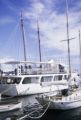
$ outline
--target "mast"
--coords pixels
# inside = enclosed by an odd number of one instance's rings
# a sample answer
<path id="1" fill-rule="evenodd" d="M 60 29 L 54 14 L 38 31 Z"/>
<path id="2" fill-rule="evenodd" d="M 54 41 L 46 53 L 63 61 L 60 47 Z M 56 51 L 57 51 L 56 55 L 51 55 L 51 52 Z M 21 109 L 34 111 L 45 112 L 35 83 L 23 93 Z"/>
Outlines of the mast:
<path id="1" fill-rule="evenodd" d="M 25 36 L 23 23 L 22 11 L 21 14 L 21 19 L 20 17 L 21 26 L 22 36 L 23 42 L 24 54 L 24 61 L 26 61 L 27 60 L 26 55 L 26 47 L 25 40 Z"/>
<path id="2" fill-rule="evenodd" d="M 81 73 L 81 38 L 80 29 L 79 32 L 79 44 L 80 48 L 79 46 L 80 50 L 80 75 Z"/>
<path id="3" fill-rule="evenodd" d="M 67 38 L 68 50 L 68 58 L 69 70 L 69 75 L 71 75 L 71 69 L 70 56 L 70 43 L 69 39 L 70 41 L 69 36 L 69 28 L 68 15 L 68 1 L 66 0 L 66 19 L 67 23 L 66 21 L 66 26 L 67 30 L 66 28 L 67 32 Z"/>
<path id="4" fill-rule="evenodd" d="M 37 21 L 37 30 L 38 38 L 39 50 L 39 57 L 40 63 L 42 61 L 41 56 L 41 51 L 40 38 L 40 33 L 38 19 Z"/>

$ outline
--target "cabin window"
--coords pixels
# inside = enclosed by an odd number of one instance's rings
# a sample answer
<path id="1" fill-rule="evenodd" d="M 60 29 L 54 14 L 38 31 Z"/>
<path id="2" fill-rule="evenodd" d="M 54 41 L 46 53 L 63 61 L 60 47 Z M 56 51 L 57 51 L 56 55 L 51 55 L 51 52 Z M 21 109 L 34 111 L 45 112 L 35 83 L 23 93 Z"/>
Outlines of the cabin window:
<path id="1" fill-rule="evenodd" d="M 36 83 L 38 83 L 39 79 L 39 77 L 28 77 L 24 78 L 24 79 L 22 83 L 23 84 Z"/>
<path id="2" fill-rule="evenodd" d="M 7 83 L 12 84 L 19 84 L 21 80 L 21 78 L 8 78 L 7 81 Z"/>
<path id="3" fill-rule="evenodd" d="M 45 76 L 41 78 L 41 82 L 51 82 L 53 77 L 51 76 Z"/>
<path id="4" fill-rule="evenodd" d="M 65 74 L 64 79 L 68 80 L 70 78 L 68 77 L 70 76 L 66 75 Z"/>
<path id="5" fill-rule="evenodd" d="M 0 84 L 6 84 L 7 82 L 7 77 L 4 77 L 0 78 Z"/>
<path id="6" fill-rule="evenodd" d="M 58 76 L 54 76 L 54 81 L 58 80 L 62 80 L 62 75 L 56 75 Z"/>
<path id="7" fill-rule="evenodd" d="M 21 78 L 10 77 L 8 78 L 9 77 L 4 77 L 3 79 L 2 77 L 1 83 L 4 84 L 19 84 L 21 80 Z"/>

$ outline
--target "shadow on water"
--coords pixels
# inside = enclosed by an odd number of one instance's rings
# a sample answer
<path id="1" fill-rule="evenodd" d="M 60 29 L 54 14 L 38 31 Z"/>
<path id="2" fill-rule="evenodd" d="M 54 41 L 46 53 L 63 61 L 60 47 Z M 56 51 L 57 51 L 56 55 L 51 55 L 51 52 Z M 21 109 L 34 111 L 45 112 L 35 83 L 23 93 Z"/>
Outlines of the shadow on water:
<path id="1" fill-rule="evenodd" d="M 49 119 L 54 120 L 81 120 L 81 108 L 77 108 L 77 109 L 62 111 L 58 110 L 48 110 L 46 113 L 40 120 L 51 120 Z"/>

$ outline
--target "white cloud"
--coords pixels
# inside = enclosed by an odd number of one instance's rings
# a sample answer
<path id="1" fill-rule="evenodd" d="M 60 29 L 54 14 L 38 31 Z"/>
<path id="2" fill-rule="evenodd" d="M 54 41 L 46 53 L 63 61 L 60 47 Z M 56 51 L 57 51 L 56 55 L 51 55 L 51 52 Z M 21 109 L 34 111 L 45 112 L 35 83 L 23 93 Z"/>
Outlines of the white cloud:
<path id="1" fill-rule="evenodd" d="M 42 1 L 35 0 L 32 4 L 31 9 L 30 7 L 29 11 L 25 11 L 24 15 L 29 19 L 30 19 L 31 23 L 31 27 L 35 30 L 37 29 L 36 23 L 37 17 L 39 17 L 39 21 L 41 37 L 41 44 L 44 46 L 48 47 L 49 49 L 54 48 L 59 48 L 61 50 L 67 51 L 67 42 L 63 43 L 64 42 L 59 42 L 62 40 L 67 38 L 66 31 L 66 14 L 64 13 L 60 13 L 60 10 L 59 13 L 57 12 L 55 8 L 51 8 L 54 6 L 55 2 L 55 0 L 51 0 L 50 4 L 45 2 L 40 2 Z M 75 11 L 74 13 L 74 10 L 76 10 L 78 6 L 78 5 L 77 3 L 77 7 L 71 9 L 73 10 L 70 10 L 69 15 L 69 21 L 70 35 L 70 39 L 71 37 L 75 37 L 77 38 L 69 42 L 72 44 L 70 44 L 71 50 L 71 54 L 79 54 L 79 50 L 78 37 L 78 29 L 80 29 L 81 22 L 80 24 L 79 20 L 80 22 L 81 12 L 79 11 Z M 52 7 L 50 6 L 53 5 Z"/>
<path id="2" fill-rule="evenodd" d="M 35 4 L 35 2 L 32 7 L 33 7 L 35 13 L 37 14 L 41 14 L 43 12 L 44 6 L 44 5 L 39 2 Z"/>

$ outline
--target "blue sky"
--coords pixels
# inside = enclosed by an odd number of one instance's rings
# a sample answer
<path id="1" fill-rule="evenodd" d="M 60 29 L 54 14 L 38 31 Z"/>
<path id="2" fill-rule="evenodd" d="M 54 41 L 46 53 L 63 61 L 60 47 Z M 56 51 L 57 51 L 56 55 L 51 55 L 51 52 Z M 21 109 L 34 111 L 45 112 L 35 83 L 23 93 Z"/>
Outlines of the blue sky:
<path id="1" fill-rule="evenodd" d="M 67 43 L 65 42 L 60 42 L 61 40 L 66 39 L 66 18 L 65 11 L 66 9 L 65 4 L 65 0 L 19 0 L 0 0 L 0 59 L 8 60 L 10 59 L 23 60 L 23 51 L 22 40 L 20 24 L 20 14 L 21 10 L 23 12 L 24 24 L 25 35 L 26 41 L 27 59 L 30 60 L 39 60 L 38 46 L 37 31 L 37 19 L 39 19 L 40 32 L 42 57 L 43 61 L 46 60 L 46 61 L 52 59 L 63 61 L 67 61 Z M 79 47 L 78 34 L 78 30 L 81 29 L 81 0 L 68 0 L 69 12 L 69 25 L 70 37 L 76 37 L 76 39 L 70 42 L 72 65 L 75 67 L 79 66 Z"/>

